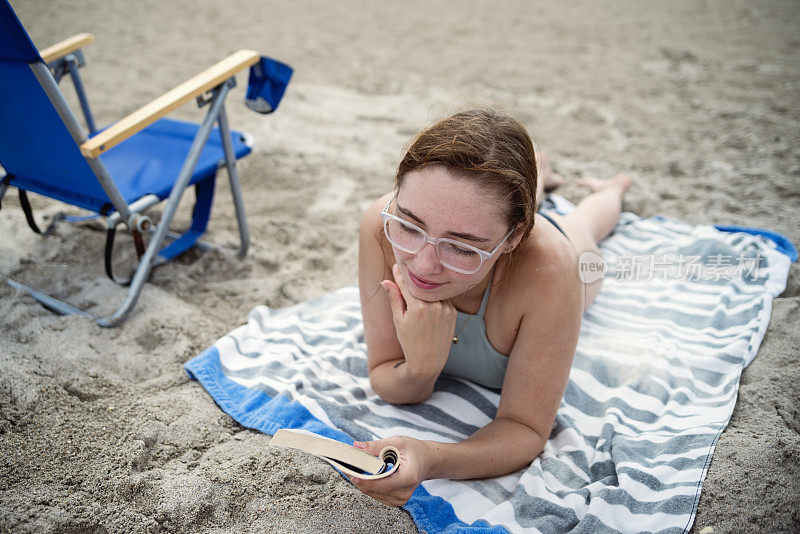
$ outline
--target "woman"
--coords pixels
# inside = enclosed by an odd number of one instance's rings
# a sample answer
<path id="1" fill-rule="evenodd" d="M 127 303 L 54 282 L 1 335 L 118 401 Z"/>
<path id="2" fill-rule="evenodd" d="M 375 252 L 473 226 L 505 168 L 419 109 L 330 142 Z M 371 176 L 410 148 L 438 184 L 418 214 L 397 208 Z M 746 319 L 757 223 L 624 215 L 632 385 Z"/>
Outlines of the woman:
<path id="1" fill-rule="evenodd" d="M 586 178 L 578 182 L 593 192 L 567 216 L 537 214 L 536 209 L 547 181 L 557 182 L 545 157 L 540 158 L 542 176 L 537 178 L 537 160 L 530 137 L 519 121 L 494 110 L 474 109 L 445 118 L 417 135 L 398 167 L 395 190 L 381 197 L 365 212 L 360 232 L 359 283 L 371 385 L 380 398 L 394 404 L 418 403 L 428 399 L 440 374 L 463 377 L 489 387 L 502 388 L 496 419 L 462 442 L 450 444 L 399 436 L 355 445 L 376 455 L 389 443 L 400 450 L 399 468 L 392 476 L 379 480 L 350 479 L 363 492 L 391 506 L 403 505 L 423 480 L 435 478 L 464 479 L 497 477 L 527 466 L 542 452 L 565 389 L 578 338 L 582 314 L 599 290 L 602 280 L 583 286 L 578 275 L 578 254 L 588 250 L 599 255 L 598 243 L 610 233 L 620 213 L 622 198 L 632 180 L 623 174 L 609 180 Z"/>

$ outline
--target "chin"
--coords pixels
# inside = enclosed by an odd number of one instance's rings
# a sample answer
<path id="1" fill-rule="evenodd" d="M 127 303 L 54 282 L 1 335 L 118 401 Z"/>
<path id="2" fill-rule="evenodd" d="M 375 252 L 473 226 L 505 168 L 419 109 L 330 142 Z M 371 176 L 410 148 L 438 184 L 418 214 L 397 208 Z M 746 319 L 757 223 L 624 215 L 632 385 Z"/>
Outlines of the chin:
<path id="1" fill-rule="evenodd" d="M 441 294 L 435 291 L 428 291 L 422 290 L 415 286 L 411 291 L 412 295 L 418 299 L 424 301 L 429 302 L 433 302 L 445 300 L 450 298 L 450 296 Z"/>

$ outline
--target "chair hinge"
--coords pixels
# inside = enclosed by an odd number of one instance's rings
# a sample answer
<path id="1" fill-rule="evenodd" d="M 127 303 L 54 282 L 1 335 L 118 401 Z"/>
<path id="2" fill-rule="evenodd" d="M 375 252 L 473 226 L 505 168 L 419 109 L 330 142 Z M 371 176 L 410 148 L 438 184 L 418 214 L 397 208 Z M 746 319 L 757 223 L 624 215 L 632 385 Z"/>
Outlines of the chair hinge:
<path id="1" fill-rule="evenodd" d="M 236 86 L 236 82 L 235 77 L 231 77 L 209 91 L 200 95 L 196 97 L 197 104 L 200 109 L 213 101 L 222 86 L 227 85 L 231 90 Z"/>

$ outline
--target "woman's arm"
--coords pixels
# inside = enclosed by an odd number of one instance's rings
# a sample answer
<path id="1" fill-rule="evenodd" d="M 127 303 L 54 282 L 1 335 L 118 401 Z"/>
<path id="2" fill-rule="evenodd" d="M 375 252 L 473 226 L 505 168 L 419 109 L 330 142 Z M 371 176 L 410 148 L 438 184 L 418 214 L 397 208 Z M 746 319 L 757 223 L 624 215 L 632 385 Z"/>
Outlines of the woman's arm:
<path id="1" fill-rule="evenodd" d="M 359 263 L 358 272 L 360 297 L 367 350 L 368 368 L 371 384 L 376 393 L 387 402 L 401 404 L 409 402 L 409 391 L 399 387 L 402 382 L 404 369 L 398 370 L 397 364 L 405 361 L 402 349 L 395 333 L 392 321 L 392 315 L 387 293 L 381 286 L 381 282 L 392 274 L 386 269 L 386 262 L 379 238 L 381 226 L 380 211 L 391 193 L 375 201 L 367 210 L 362 220 L 359 237 Z"/>
<path id="2" fill-rule="evenodd" d="M 394 404 L 406 404 L 422 402 L 429 397 L 448 355 L 450 340 L 455 326 L 456 312 L 450 301 L 427 303 L 413 298 L 407 291 L 398 271 L 387 272 L 386 261 L 380 239 L 381 220 L 379 213 L 391 194 L 381 198 L 368 209 L 363 219 L 359 239 L 359 287 L 367 348 L 368 370 L 373 390 L 385 401 Z"/>
<path id="3" fill-rule="evenodd" d="M 423 441 L 429 450 L 426 465 L 425 480 L 438 478 L 455 479 L 478 479 L 491 478 L 513 472 L 531 464 L 534 459 L 542 452 L 546 439 L 525 423 L 502 417 L 496 417 L 493 421 L 462 442 L 456 443 L 444 443 L 432 441 Z"/>

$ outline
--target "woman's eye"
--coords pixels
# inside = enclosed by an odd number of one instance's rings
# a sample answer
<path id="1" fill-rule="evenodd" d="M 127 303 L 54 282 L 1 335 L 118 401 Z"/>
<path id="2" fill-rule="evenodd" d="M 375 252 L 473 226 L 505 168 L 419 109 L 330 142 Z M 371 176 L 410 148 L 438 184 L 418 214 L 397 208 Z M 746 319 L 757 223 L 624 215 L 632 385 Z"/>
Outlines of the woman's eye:
<path id="1" fill-rule="evenodd" d="M 404 232 L 414 234 L 420 233 L 414 228 L 406 225 L 402 223 L 400 223 L 400 227 Z"/>
<path id="2" fill-rule="evenodd" d="M 456 246 L 453 246 L 453 249 L 460 255 L 468 257 L 478 255 L 475 251 Z"/>

